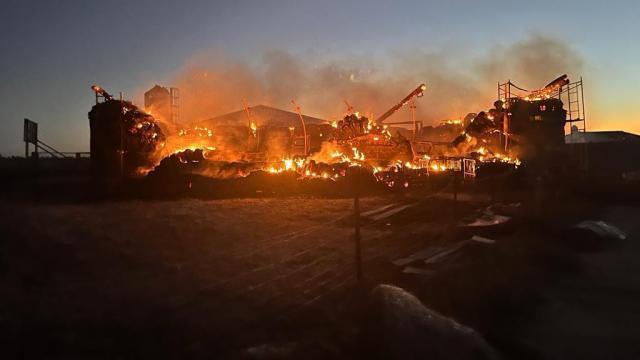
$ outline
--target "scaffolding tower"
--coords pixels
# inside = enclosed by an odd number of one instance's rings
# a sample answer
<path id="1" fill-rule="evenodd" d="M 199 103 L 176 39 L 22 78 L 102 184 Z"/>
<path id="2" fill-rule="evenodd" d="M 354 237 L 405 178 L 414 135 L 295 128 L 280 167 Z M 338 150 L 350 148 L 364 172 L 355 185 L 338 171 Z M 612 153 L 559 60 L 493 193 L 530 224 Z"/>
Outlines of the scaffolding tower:
<path id="1" fill-rule="evenodd" d="M 556 87 L 542 93 L 541 90 L 527 90 L 516 85 L 509 80 L 504 83 L 498 83 L 498 99 L 504 103 L 505 109 L 509 109 L 511 103 L 508 99 L 518 98 L 528 100 L 537 100 L 536 96 L 540 96 L 541 93 L 544 98 L 556 98 L 562 101 L 567 112 L 566 121 L 570 127 L 575 125 L 580 132 L 586 132 L 586 120 L 583 89 L 583 80 L 581 76 L 580 81 L 570 82 L 568 84 Z M 509 112 L 506 113 L 510 116 Z"/>

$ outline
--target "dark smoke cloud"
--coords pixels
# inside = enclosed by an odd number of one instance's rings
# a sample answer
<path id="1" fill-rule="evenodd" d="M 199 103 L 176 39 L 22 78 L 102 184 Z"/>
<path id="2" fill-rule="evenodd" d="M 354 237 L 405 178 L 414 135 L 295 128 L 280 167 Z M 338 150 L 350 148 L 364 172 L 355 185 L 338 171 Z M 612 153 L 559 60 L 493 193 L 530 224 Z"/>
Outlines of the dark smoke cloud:
<path id="1" fill-rule="evenodd" d="M 536 33 L 532 33 L 522 41 L 506 46 L 497 46 L 491 51 L 492 55 L 480 61 L 477 67 L 479 71 L 487 81 L 498 79 L 505 80 L 509 78 L 521 84 L 526 88 L 537 88 L 541 87 L 558 76 L 567 73 L 571 76 L 579 76 L 584 66 L 584 60 L 579 52 L 561 40 L 547 35 Z"/>
<path id="2" fill-rule="evenodd" d="M 417 117 L 428 125 L 444 119 L 462 117 L 469 112 L 475 112 L 489 108 L 496 98 L 496 82 L 510 79 L 525 88 L 539 88 L 560 75 L 579 76 L 583 67 L 583 59 L 578 52 L 562 40 L 546 34 L 530 33 L 521 41 L 506 45 L 497 45 L 474 57 L 464 51 L 443 50 L 435 51 L 402 51 L 391 54 L 385 61 L 377 61 L 367 57 L 354 57 L 347 59 L 329 60 L 311 55 L 296 55 L 280 50 L 272 50 L 263 54 L 261 58 L 242 63 L 222 56 L 208 56 L 195 59 L 183 68 L 176 80 L 176 85 L 182 89 L 182 117 L 188 121 L 197 121 L 241 109 L 244 98 L 252 105 L 264 104 L 291 110 L 291 98 L 300 104 L 304 113 L 324 118 L 336 118 L 344 114 L 346 107 L 343 101 L 347 101 L 363 114 L 378 116 L 423 82 L 427 83 L 428 89 L 424 97 L 418 100 Z M 390 121 L 410 120 L 409 109 L 401 109 Z"/>

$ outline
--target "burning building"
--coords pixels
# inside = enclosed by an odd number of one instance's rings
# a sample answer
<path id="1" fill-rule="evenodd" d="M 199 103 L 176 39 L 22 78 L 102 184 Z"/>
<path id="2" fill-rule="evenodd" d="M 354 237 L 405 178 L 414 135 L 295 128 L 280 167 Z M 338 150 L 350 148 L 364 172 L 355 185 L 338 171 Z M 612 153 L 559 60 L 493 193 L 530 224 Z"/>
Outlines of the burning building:
<path id="1" fill-rule="evenodd" d="M 528 91 L 511 83 L 499 84 L 498 99 L 490 110 L 469 114 L 463 119 L 448 120 L 437 126 L 424 128 L 415 117 L 409 122 L 384 122 L 407 103 L 414 109 L 416 100 L 424 94 L 427 85 L 421 84 L 377 119 L 362 116 L 350 106 L 342 120 L 330 121 L 304 115 L 293 101 L 295 112 L 259 105 L 251 107 L 245 104 L 244 109 L 197 122 L 189 126 L 163 121 L 157 124 L 155 116 L 162 120 L 161 112 L 152 109 L 153 115 L 142 112 L 130 103 L 114 100 L 101 93 L 105 101 L 96 105 L 90 115 L 92 127 L 92 150 L 98 152 L 114 152 L 121 157 L 134 159 L 145 174 L 162 162 L 161 171 L 184 171 L 212 177 L 245 177 L 254 172 L 278 173 L 291 170 L 302 178 L 322 178 L 334 180 L 346 176 L 349 168 L 358 167 L 365 169 L 392 187 L 399 183 L 406 187 L 412 178 L 435 173 L 467 170 L 490 162 L 518 167 L 521 157 L 532 160 L 548 158 L 563 149 L 565 124 L 584 120 L 584 109 L 574 111 L 576 101 L 580 107 L 582 83 L 571 83 L 565 74 L 539 90 Z M 106 113 L 114 118 L 104 123 L 120 124 L 128 140 L 118 141 L 116 127 L 105 132 L 116 135 L 105 141 L 109 146 L 100 150 L 98 144 L 107 135 L 99 134 L 97 120 Z M 157 85 L 145 94 L 145 102 L 155 104 L 158 109 L 171 109 L 171 91 Z M 393 131 L 390 125 L 412 125 L 413 131 Z M 108 112 L 105 104 L 112 104 L 115 110 Z M 125 166 L 127 173 L 133 166 Z M 565 104 L 563 96 L 570 98 Z"/>
<path id="2" fill-rule="evenodd" d="M 283 157 L 304 156 L 320 150 L 322 142 L 330 137 L 332 128 L 329 122 L 325 120 L 264 105 L 247 106 L 243 109 L 199 122 L 198 126 L 202 128 L 214 129 L 214 140 L 228 153 L 233 152 L 237 154 L 236 158 L 251 161 L 266 161 L 275 159 L 279 160 Z"/>
<path id="3" fill-rule="evenodd" d="M 487 158 L 486 153 L 514 158 L 519 157 L 531 163 L 547 163 L 551 160 L 561 159 L 565 153 L 564 138 L 566 124 L 582 124 L 583 131 L 585 122 L 582 92 L 582 80 L 571 83 L 566 74 L 562 75 L 539 90 L 526 90 L 509 81 L 498 85 L 498 99 L 489 111 L 482 111 L 470 118 L 464 130 L 453 141 L 454 147 L 463 149 L 463 153 L 476 153 L 480 162 Z"/>
<path id="4" fill-rule="evenodd" d="M 566 124 L 582 124 L 583 131 L 585 124 L 582 80 L 572 83 L 566 75 L 562 75 L 539 90 L 528 91 L 515 85 L 510 81 L 499 85 L 499 96 L 504 108 L 503 112 L 498 111 L 499 117 L 501 114 L 503 131 L 502 143 L 505 149 L 512 148 L 524 158 L 531 159 L 543 159 L 556 156 L 564 151 L 564 139 Z"/>

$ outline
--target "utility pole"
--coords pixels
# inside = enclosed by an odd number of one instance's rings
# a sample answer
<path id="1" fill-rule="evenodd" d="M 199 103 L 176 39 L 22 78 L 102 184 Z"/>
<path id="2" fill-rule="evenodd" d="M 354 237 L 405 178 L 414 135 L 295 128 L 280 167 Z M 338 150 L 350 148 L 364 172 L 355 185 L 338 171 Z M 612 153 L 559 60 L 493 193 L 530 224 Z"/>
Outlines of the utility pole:
<path id="1" fill-rule="evenodd" d="M 416 101 L 414 96 L 411 100 L 411 104 L 410 107 L 412 115 L 413 131 L 413 137 L 412 141 L 415 141 L 416 139 L 416 134 L 417 130 L 416 125 Z"/>
<path id="2" fill-rule="evenodd" d="M 454 226 L 457 221 L 458 217 L 458 175 L 457 177 L 455 170 L 453 173 L 453 222 Z"/>
<path id="3" fill-rule="evenodd" d="M 307 135 L 305 123 L 302 115 L 300 105 L 299 107 L 293 98 L 291 102 L 294 106 L 294 108 L 298 115 L 302 125 L 304 140 L 304 155 L 306 156 L 308 153 Z"/>
<path id="4" fill-rule="evenodd" d="M 252 137 L 255 144 L 253 151 L 258 152 L 259 150 L 259 140 L 257 130 L 257 124 L 254 122 L 252 120 L 249 107 L 247 100 L 243 98 L 242 100 L 243 106 L 247 120 L 250 134 L 249 142 L 250 142 Z"/>

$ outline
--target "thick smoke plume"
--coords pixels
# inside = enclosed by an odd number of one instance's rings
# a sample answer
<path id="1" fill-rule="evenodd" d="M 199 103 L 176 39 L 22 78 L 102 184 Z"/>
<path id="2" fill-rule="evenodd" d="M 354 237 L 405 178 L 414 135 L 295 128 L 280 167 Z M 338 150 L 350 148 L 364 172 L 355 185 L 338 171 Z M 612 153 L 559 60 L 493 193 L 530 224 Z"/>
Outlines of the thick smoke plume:
<path id="1" fill-rule="evenodd" d="M 262 104 L 292 110 L 291 99 L 295 99 L 304 113 L 326 119 L 336 119 L 346 112 L 345 99 L 364 115 L 377 117 L 424 81 L 428 87 L 424 97 L 418 100 L 417 119 L 423 121 L 425 125 L 433 124 L 441 120 L 462 117 L 469 112 L 475 112 L 489 108 L 497 96 L 496 83 L 510 79 L 524 88 L 540 88 L 559 75 L 568 73 L 570 77 L 580 74 L 583 63 L 581 56 L 564 41 L 546 34 L 530 33 L 523 40 L 506 45 L 497 45 L 477 55 L 466 54 L 462 51 L 422 51 L 416 50 L 396 52 L 383 61 L 357 57 L 347 60 L 329 60 L 309 55 L 294 55 L 286 51 L 274 50 L 267 52 L 259 59 L 242 62 L 208 56 L 194 59 L 180 71 L 175 82 L 182 94 L 182 117 L 185 122 L 194 122 L 241 109 L 243 99 L 251 105 Z M 411 119 L 409 110 L 403 108 L 388 121 L 406 121 Z"/>

